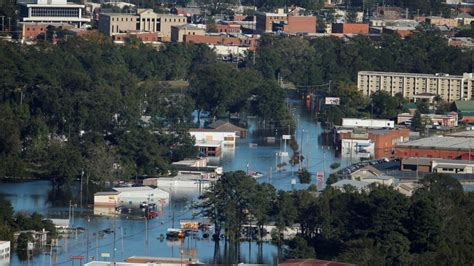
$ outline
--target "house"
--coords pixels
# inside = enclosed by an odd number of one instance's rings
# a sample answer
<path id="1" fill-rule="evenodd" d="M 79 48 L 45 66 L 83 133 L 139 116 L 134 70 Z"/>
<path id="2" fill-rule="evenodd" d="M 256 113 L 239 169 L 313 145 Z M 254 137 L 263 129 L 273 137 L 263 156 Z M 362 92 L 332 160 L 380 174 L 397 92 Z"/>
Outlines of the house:
<path id="1" fill-rule="evenodd" d="M 222 120 L 218 120 L 206 126 L 209 128 L 216 130 L 234 132 L 236 132 L 237 136 L 241 138 L 246 138 L 247 136 L 247 129 L 239 127 L 229 122 Z"/>
<path id="2" fill-rule="evenodd" d="M 374 183 L 378 183 L 378 184 L 390 186 L 390 185 L 394 184 L 394 178 L 390 176 L 385 175 L 384 173 L 374 167 L 369 165 L 359 169 L 351 173 L 350 174 L 351 180 L 363 181 L 365 182 Z"/>
<path id="3" fill-rule="evenodd" d="M 344 179 L 330 185 L 334 188 L 343 192 L 345 192 L 349 186 L 361 192 L 364 191 L 368 191 L 368 186 L 369 188 L 370 183 L 368 182 L 353 180 Z"/>
<path id="4" fill-rule="evenodd" d="M 10 261 L 11 245 L 10 241 L 0 241 L 0 265 L 10 265 Z"/>

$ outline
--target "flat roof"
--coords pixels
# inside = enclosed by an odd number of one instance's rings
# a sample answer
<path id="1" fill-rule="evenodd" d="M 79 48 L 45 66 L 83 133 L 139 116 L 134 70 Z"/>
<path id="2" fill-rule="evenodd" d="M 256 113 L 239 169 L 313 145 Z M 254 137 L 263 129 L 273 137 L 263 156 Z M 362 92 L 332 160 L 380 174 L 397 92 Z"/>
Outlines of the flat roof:
<path id="1" fill-rule="evenodd" d="M 345 186 L 345 185 L 349 185 L 354 187 L 358 189 L 361 189 L 366 187 L 371 184 L 368 182 L 353 180 L 343 179 L 331 185 L 333 187 L 339 187 L 341 188 Z"/>
<path id="2" fill-rule="evenodd" d="M 472 130 L 468 130 L 470 131 L 465 131 L 459 132 L 448 134 L 445 136 L 457 137 L 474 138 L 474 131 Z"/>
<path id="3" fill-rule="evenodd" d="M 474 141 L 472 141 L 472 137 L 465 137 L 443 136 L 433 136 L 435 137 L 430 137 L 397 144 L 396 147 L 407 148 L 422 148 L 439 149 L 462 150 L 470 150 L 474 149 Z"/>
<path id="4" fill-rule="evenodd" d="M 464 160 L 459 160 L 451 159 L 453 160 L 447 159 L 438 158 L 422 157 L 410 157 L 402 160 L 402 163 L 417 164 L 417 160 L 419 165 L 420 164 L 425 164 L 433 162 L 438 163 L 438 165 L 457 164 L 461 164 L 470 165 L 474 164 L 474 161 Z"/>
<path id="5" fill-rule="evenodd" d="M 371 71 L 359 71 L 358 74 L 369 75 L 383 75 L 402 76 L 409 76 L 420 77 L 439 78 L 458 78 L 462 80 L 463 76 L 457 75 L 442 74 L 438 75 L 434 74 L 412 73 L 392 72 L 391 72 Z"/>
<path id="6" fill-rule="evenodd" d="M 100 196 L 113 195 L 117 195 L 121 193 L 117 191 L 112 191 L 114 192 L 98 192 L 93 195 L 96 196 Z"/>
<path id="7" fill-rule="evenodd" d="M 212 141 L 206 140 L 208 141 L 197 141 L 195 145 L 195 146 L 202 147 L 220 147 L 222 142 L 220 141 Z"/>
<path id="8" fill-rule="evenodd" d="M 139 187 L 117 187 L 111 188 L 114 190 L 120 192 L 140 191 L 149 191 L 154 190 L 154 189 L 148 186 L 143 186 Z"/>

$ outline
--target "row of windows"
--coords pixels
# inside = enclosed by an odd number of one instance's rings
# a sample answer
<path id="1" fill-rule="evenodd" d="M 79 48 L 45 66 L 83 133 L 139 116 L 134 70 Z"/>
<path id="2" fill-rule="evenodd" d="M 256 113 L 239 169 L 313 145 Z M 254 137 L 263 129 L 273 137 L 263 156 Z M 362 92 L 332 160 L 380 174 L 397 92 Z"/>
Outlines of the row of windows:
<path id="1" fill-rule="evenodd" d="M 35 7 L 31 9 L 31 15 L 34 17 L 79 17 L 80 9 L 78 8 L 68 8 L 50 7 L 46 8 L 40 7 Z"/>
<path id="2" fill-rule="evenodd" d="M 124 21 L 126 22 L 131 21 L 129 22 L 138 21 L 136 22 L 140 21 L 140 18 L 124 17 L 111 17 L 111 21 Z M 164 18 L 164 22 L 186 22 L 186 19 L 184 18 L 168 18 L 170 19 Z M 142 18 L 142 21 L 150 21 L 150 18 Z M 157 19 L 152 19 L 152 21 L 155 21 Z"/>

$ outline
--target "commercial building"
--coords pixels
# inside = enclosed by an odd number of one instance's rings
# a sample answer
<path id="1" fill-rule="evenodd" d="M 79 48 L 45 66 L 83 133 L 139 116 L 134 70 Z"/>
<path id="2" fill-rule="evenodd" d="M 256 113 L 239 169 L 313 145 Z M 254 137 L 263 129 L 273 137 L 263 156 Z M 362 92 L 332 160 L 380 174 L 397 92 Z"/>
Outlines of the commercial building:
<path id="1" fill-rule="evenodd" d="M 194 25 L 188 24 L 184 24 L 186 25 L 172 26 L 171 27 L 171 41 L 174 42 L 182 42 L 186 41 L 186 37 L 189 36 L 205 36 L 207 31 L 203 28 L 198 27 Z"/>
<path id="2" fill-rule="evenodd" d="M 447 26 L 453 28 L 457 27 L 458 25 L 458 20 L 453 18 L 447 18 L 432 16 L 425 18 L 426 23 L 432 26 Z"/>
<path id="3" fill-rule="evenodd" d="M 181 15 L 167 14 L 157 14 L 151 9 L 138 9 L 136 14 L 106 13 L 100 15 L 99 24 L 98 28 L 103 33 L 110 36 L 120 33 L 139 32 L 148 32 L 157 33 L 159 40 L 164 41 L 171 41 L 171 26 L 183 25 L 187 23 L 187 18 Z"/>
<path id="4" fill-rule="evenodd" d="M 437 158 L 421 157 L 409 157 L 401 160 L 401 171 L 417 171 L 421 173 L 434 173 L 457 174 L 474 174 L 474 161 L 466 160 L 449 160 Z"/>
<path id="5" fill-rule="evenodd" d="M 263 12 L 256 12 L 256 32 L 261 34 L 266 33 L 281 31 L 291 34 L 302 33 L 316 33 L 316 16 L 300 16 L 295 14 L 289 13 L 285 13 L 284 9 L 277 9 L 277 13 Z"/>
<path id="6" fill-rule="evenodd" d="M 332 26 L 332 33 L 345 34 L 364 35 L 368 35 L 369 33 L 369 25 L 365 23 L 333 23 Z"/>
<path id="7" fill-rule="evenodd" d="M 474 158 L 474 131 L 467 131 L 458 133 L 441 136 L 437 136 L 415 140 L 404 143 L 397 143 L 395 149 L 395 156 L 399 158 L 422 157 L 448 159 L 461 159 L 466 160 Z"/>
<path id="8" fill-rule="evenodd" d="M 90 17 L 84 17 L 83 11 L 85 6 L 81 4 L 70 3 L 65 0 L 38 0 L 34 3 L 19 3 L 19 11 L 22 22 L 51 23 L 64 23 L 73 24 L 80 26 L 84 23 L 90 23 Z"/>
<path id="9" fill-rule="evenodd" d="M 10 265 L 10 261 L 11 245 L 10 241 L 0 241 L 0 265 Z"/>
<path id="10" fill-rule="evenodd" d="M 341 156 L 353 160 L 364 158 L 365 159 L 376 159 L 393 157 L 396 143 L 408 142 L 410 133 L 409 129 L 404 128 L 390 129 L 379 129 L 357 128 L 337 128 L 335 131 L 336 137 L 335 135 L 336 144 L 341 144 Z"/>
<path id="11" fill-rule="evenodd" d="M 112 189 L 115 191 L 107 192 L 99 192 L 94 194 L 94 207 L 99 207 L 114 208 L 120 206 L 125 206 L 130 208 L 134 208 L 138 207 L 143 202 L 152 203 L 156 204 L 169 201 L 169 193 L 161 189 L 157 188 L 153 188 L 146 186 L 141 187 L 116 187 Z"/>
<path id="12" fill-rule="evenodd" d="M 228 147 L 235 147 L 237 136 L 236 132 L 234 131 L 230 131 L 210 129 L 199 128 L 197 129 L 190 129 L 189 132 L 191 136 L 195 138 L 196 142 L 203 141 L 216 141 L 220 142 L 223 146 Z"/>
<path id="13" fill-rule="evenodd" d="M 474 100 L 471 100 L 467 101 L 455 101 L 455 104 L 456 110 L 458 113 L 462 118 L 461 120 L 464 122 L 469 123 L 473 123 L 474 121 Z"/>
<path id="14" fill-rule="evenodd" d="M 218 24 L 217 25 L 217 29 L 219 33 L 241 33 L 241 25 L 236 23 L 228 22 L 222 22 Z"/>
<path id="15" fill-rule="evenodd" d="M 418 95 L 427 93 L 430 94 L 438 95 L 444 100 L 451 102 L 457 100 L 471 100 L 474 94 L 474 78 L 473 73 L 465 73 L 461 76 L 445 74 L 426 74 L 404 73 L 387 72 L 359 71 L 357 85 L 359 90 L 365 95 L 369 96 L 373 93 L 380 90 L 388 92 L 392 96 L 398 93 L 409 100 L 413 100 Z"/>
<path id="16" fill-rule="evenodd" d="M 19 38 L 23 41 L 31 41 L 36 40 L 40 37 L 44 37 L 47 30 L 49 26 L 56 27 L 54 28 L 65 30 L 76 29 L 75 25 L 60 23 L 48 23 L 28 22 L 20 22 L 19 24 L 18 22 L 18 27 L 21 33 Z"/>
<path id="17" fill-rule="evenodd" d="M 343 118 L 342 121 L 342 127 L 345 128 L 355 128 L 359 127 L 366 128 L 394 128 L 394 121 L 383 119 L 370 119 L 348 118 Z"/>
<path id="18" fill-rule="evenodd" d="M 421 117 L 423 121 L 429 121 L 428 125 L 447 127 L 457 127 L 458 125 L 458 114 L 455 112 L 451 112 L 449 113 L 444 115 L 438 114 L 421 114 Z M 402 113 L 397 115 L 397 124 L 404 124 L 411 123 L 414 113 Z"/>

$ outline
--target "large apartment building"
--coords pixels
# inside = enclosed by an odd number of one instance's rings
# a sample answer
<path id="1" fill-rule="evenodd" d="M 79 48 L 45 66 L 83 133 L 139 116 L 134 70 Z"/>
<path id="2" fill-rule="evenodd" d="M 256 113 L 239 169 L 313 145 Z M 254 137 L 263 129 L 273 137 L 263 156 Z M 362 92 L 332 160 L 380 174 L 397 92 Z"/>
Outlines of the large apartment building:
<path id="1" fill-rule="evenodd" d="M 449 102 L 457 100 L 469 100 L 473 99 L 474 93 L 474 73 L 464 73 L 461 77 L 460 75 L 438 74 L 426 74 L 404 73 L 383 72 L 361 71 L 358 74 L 358 79 L 357 83 L 358 89 L 368 96 L 377 91 L 382 90 L 389 93 L 393 96 L 399 92 L 406 98 L 410 100 L 416 99 L 418 95 L 425 95 L 427 94 L 438 95 L 443 99 Z"/>
<path id="2" fill-rule="evenodd" d="M 167 14 L 158 14 L 149 9 L 138 9 L 136 14 L 106 13 L 100 15 L 99 24 L 99 30 L 105 34 L 111 36 L 120 33 L 125 33 L 134 31 L 141 32 L 156 32 L 160 40 L 165 41 L 171 41 L 171 27 L 174 26 L 185 25 L 187 22 L 187 18 L 181 15 Z"/>

